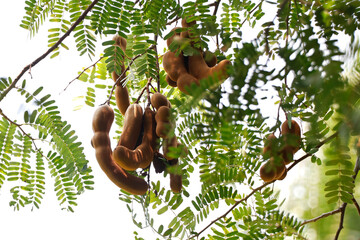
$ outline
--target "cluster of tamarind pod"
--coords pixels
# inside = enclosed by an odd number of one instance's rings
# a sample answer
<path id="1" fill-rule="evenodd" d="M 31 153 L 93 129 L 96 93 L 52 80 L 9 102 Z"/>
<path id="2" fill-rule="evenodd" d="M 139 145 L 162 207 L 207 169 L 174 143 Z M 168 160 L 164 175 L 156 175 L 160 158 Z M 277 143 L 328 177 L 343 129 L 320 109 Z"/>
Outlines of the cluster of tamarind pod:
<path id="1" fill-rule="evenodd" d="M 280 141 L 276 138 L 277 137 L 273 134 L 268 135 L 264 145 L 263 152 L 264 155 L 269 154 L 271 158 L 260 167 L 260 175 L 261 179 L 265 182 L 270 182 L 274 180 L 281 180 L 285 178 L 287 174 L 287 170 L 286 165 L 293 161 L 293 155 L 300 149 L 301 141 L 301 131 L 300 127 L 296 121 L 292 120 L 290 126 L 288 119 L 282 123 L 281 128 L 281 133 L 284 143 L 279 145 Z"/>
<path id="2" fill-rule="evenodd" d="M 146 193 L 149 188 L 148 183 L 142 178 L 131 174 L 130 171 L 134 171 L 140 168 L 145 169 L 149 167 L 153 160 L 159 161 L 158 156 L 160 153 L 158 152 L 159 138 L 163 138 L 163 150 L 164 156 L 168 163 L 161 169 L 158 164 L 154 165 L 156 172 L 163 172 L 166 166 L 178 165 L 178 160 L 168 155 L 170 147 L 178 147 L 180 144 L 177 140 L 173 132 L 174 124 L 171 118 L 171 104 L 165 96 L 157 92 L 152 95 L 148 104 L 144 111 L 142 107 L 137 103 L 130 104 L 129 94 L 127 87 L 122 85 L 122 81 L 125 77 L 125 67 L 123 63 L 121 67 L 122 72 L 120 76 L 113 71 L 112 76 L 113 80 L 117 83 L 115 89 L 115 98 L 117 106 L 122 115 L 124 115 L 123 130 L 117 145 L 113 151 L 111 147 L 109 133 L 114 117 L 114 111 L 109 105 L 102 105 L 95 111 L 92 124 L 94 135 L 91 141 L 92 145 L 95 149 L 96 157 L 101 168 L 112 182 L 122 189 L 134 195 L 142 195 Z M 177 193 L 181 191 L 182 187 L 182 178 L 181 174 L 169 172 L 170 176 L 170 187 L 173 192 Z M 115 40 L 115 44 L 121 48 L 125 53 L 126 45 L 126 40 L 120 36 L 116 35 L 113 40 Z M 150 108 L 150 103 L 156 110 L 156 112 Z"/>
<path id="3" fill-rule="evenodd" d="M 200 80 L 211 77 L 217 77 L 220 81 L 225 80 L 228 76 L 227 69 L 231 62 L 226 59 L 217 63 L 217 59 L 216 55 L 208 51 L 204 51 L 198 48 L 194 48 L 198 51 L 191 56 L 185 56 L 183 52 L 177 53 L 170 51 L 166 52 L 163 57 L 163 67 L 167 74 L 166 80 L 169 85 L 173 87 L 178 87 L 181 92 L 188 94 L 186 88 L 190 87 L 194 83 L 198 85 L 200 84 Z M 182 28 L 176 27 L 170 31 L 175 33 L 169 38 L 167 40 L 167 44 L 168 48 L 175 40 L 179 45 L 186 44 L 194 45 L 194 39 L 197 37 L 188 30 L 184 31 L 184 30 L 196 24 L 196 21 L 187 22 L 185 18 L 182 21 Z"/>

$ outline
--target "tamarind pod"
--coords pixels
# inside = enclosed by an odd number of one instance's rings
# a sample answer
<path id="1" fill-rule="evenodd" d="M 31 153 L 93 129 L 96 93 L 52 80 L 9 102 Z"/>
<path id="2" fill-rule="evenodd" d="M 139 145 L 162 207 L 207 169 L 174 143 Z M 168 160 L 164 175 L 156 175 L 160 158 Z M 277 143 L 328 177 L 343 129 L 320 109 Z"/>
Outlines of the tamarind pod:
<path id="1" fill-rule="evenodd" d="M 206 51 L 202 53 L 204 59 L 208 67 L 214 67 L 217 63 L 217 58 L 215 54 L 209 51 Z"/>
<path id="2" fill-rule="evenodd" d="M 124 87 L 120 86 L 116 86 L 115 89 L 115 96 L 116 104 L 118 108 L 122 115 L 125 115 L 126 111 L 130 104 L 130 102 L 128 90 L 126 86 Z"/>
<path id="3" fill-rule="evenodd" d="M 174 174 L 170 173 L 170 186 L 171 190 L 175 193 L 180 193 L 182 188 L 182 175 Z"/>
<path id="4" fill-rule="evenodd" d="M 197 82 L 197 81 L 193 76 L 188 73 L 184 63 L 184 55 L 180 53 L 177 57 L 174 52 L 169 51 L 164 54 L 163 59 L 163 66 L 165 70 L 171 79 L 176 82 L 178 81 L 179 77 L 186 77 L 190 79 L 190 81 Z"/>
<path id="5" fill-rule="evenodd" d="M 157 112 L 156 113 L 155 118 L 156 122 L 165 121 L 165 122 L 169 122 L 170 120 L 171 115 L 171 111 L 169 107 L 167 106 L 160 106 Z"/>
<path id="6" fill-rule="evenodd" d="M 265 154 L 267 152 L 272 150 L 273 148 L 274 140 L 277 139 L 275 135 L 273 133 L 269 135 L 268 135 L 265 141 L 264 147 L 263 150 L 263 154 Z"/>
<path id="7" fill-rule="evenodd" d="M 115 41 L 115 45 L 120 46 L 120 47 L 125 54 L 126 46 L 127 46 L 127 42 L 126 39 L 117 34 L 113 36 L 113 40 Z"/>
<path id="8" fill-rule="evenodd" d="M 113 153 L 113 157 L 116 164 L 117 164 L 122 168 L 126 170 L 135 170 L 140 167 L 146 168 L 151 162 L 153 158 L 154 151 L 154 147 L 156 144 L 156 138 L 154 135 L 155 121 L 154 117 L 154 113 L 149 107 L 145 109 L 144 118 L 143 125 L 144 123 L 144 134 L 142 142 L 134 151 L 130 149 L 119 144 L 115 149 Z"/>
<path id="9" fill-rule="evenodd" d="M 112 72 L 112 77 L 114 81 L 115 83 L 116 81 L 115 93 L 115 97 L 117 106 L 122 115 L 124 115 L 126 111 L 126 110 L 130 104 L 130 102 L 128 90 L 126 86 L 123 86 L 123 80 L 124 80 L 126 76 L 125 71 L 125 67 L 123 63 L 121 66 L 121 76 L 119 79 L 119 75 L 115 72 L 116 71 Z M 125 38 L 122 37 L 118 35 L 116 35 L 112 38 L 115 42 L 114 46 L 115 45 L 120 47 L 125 54 L 125 52 L 127 43 Z"/>
<path id="10" fill-rule="evenodd" d="M 120 137 L 120 139 L 118 143 L 118 147 L 120 145 L 129 149 L 133 150 L 135 147 L 142 127 L 143 121 L 143 112 L 142 107 L 138 104 L 135 103 L 130 105 L 127 109 L 125 113 L 123 128 L 123 131 Z"/>
<path id="11" fill-rule="evenodd" d="M 301 130 L 299 125 L 295 120 L 291 120 L 291 128 L 289 127 L 288 120 L 285 120 L 281 126 L 281 132 L 284 137 L 285 142 L 291 142 L 291 144 L 287 144 L 288 149 L 287 151 L 293 150 L 292 151 L 293 154 L 297 152 L 300 148 L 301 142 Z"/>
<path id="12" fill-rule="evenodd" d="M 170 107 L 170 103 L 166 97 L 162 94 L 158 92 L 156 92 L 151 96 L 150 101 L 153 107 L 158 110 L 161 106 L 165 106 Z"/>
<path id="13" fill-rule="evenodd" d="M 196 24 L 196 21 L 187 22 L 187 19 L 185 18 L 183 18 L 181 23 L 183 28 L 189 28 Z M 191 35 L 188 29 L 187 31 L 184 31 L 180 33 L 180 36 L 183 38 L 190 38 L 194 37 L 192 33 Z"/>
<path id="14" fill-rule="evenodd" d="M 169 32 L 174 32 L 174 35 L 167 39 L 167 46 L 169 47 L 170 45 L 174 40 L 175 39 L 178 37 L 180 37 L 180 33 L 175 32 L 175 30 L 182 28 L 180 27 L 176 27 L 174 28 Z"/>
<path id="15" fill-rule="evenodd" d="M 169 85 L 173 87 L 177 87 L 177 82 L 172 80 L 169 75 L 166 75 L 166 80 L 168 84 Z"/>
<path id="16" fill-rule="evenodd" d="M 156 124 L 156 135 L 162 138 L 166 139 L 171 129 L 170 117 L 171 115 L 170 108 L 166 106 L 161 106 L 158 110 L 155 116 Z"/>
<path id="17" fill-rule="evenodd" d="M 165 70 L 171 79 L 176 82 L 179 89 L 181 91 L 187 94 L 187 92 L 185 88 L 189 86 L 193 83 L 199 84 L 199 81 L 193 76 L 189 74 L 187 69 L 186 69 L 184 56 L 180 53 L 177 57 L 175 53 L 169 51 L 164 54 L 163 59 L 163 66 Z"/>
<path id="18" fill-rule="evenodd" d="M 280 152 L 281 156 L 283 160 L 286 165 L 291 164 L 289 163 L 293 162 L 293 155 L 294 155 L 293 151 L 293 147 L 289 146 L 285 146 Z"/>
<path id="19" fill-rule="evenodd" d="M 190 74 L 199 80 L 210 77 L 214 77 L 216 75 L 220 81 L 224 80 L 228 77 L 227 70 L 228 66 L 232 63 L 228 60 L 223 60 L 213 67 L 208 67 L 202 55 L 200 54 L 194 54 L 193 56 L 189 56 L 189 74 Z"/>
<path id="20" fill-rule="evenodd" d="M 176 148 L 178 145 L 177 139 L 176 136 L 174 136 L 170 139 L 164 139 L 163 144 L 163 154 L 165 158 L 169 161 L 169 160 L 173 160 L 175 158 L 168 155 L 168 154 L 170 150 L 169 148 L 172 147 Z"/>
<path id="21" fill-rule="evenodd" d="M 278 180 L 283 180 L 287 175 L 287 170 L 285 167 L 284 171 L 281 176 L 276 179 Z"/>
<path id="22" fill-rule="evenodd" d="M 93 118 L 92 126 L 94 133 L 92 140 L 93 147 L 95 148 L 95 152 L 96 158 L 101 168 L 110 180 L 116 185 L 122 189 L 132 194 L 137 195 L 141 195 L 145 194 L 148 188 L 148 185 L 144 179 L 135 176 L 130 174 L 115 164 L 112 158 L 111 144 L 110 143 L 109 133 L 112 123 L 114 119 L 114 113 L 111 107 L 107 105 L 103 105 L 95 111 Z"/>
<path id="23" fill-rule="evenodd" d="M 275 158 L 270 158 L 266 163 L 261 166 L 260 171 L 260 175 L 261 179 L 265 182 L 270 182 L 278 178 L 282 175 L 286 168 L 284 163 L 281 159 L 275 160 Z"/>

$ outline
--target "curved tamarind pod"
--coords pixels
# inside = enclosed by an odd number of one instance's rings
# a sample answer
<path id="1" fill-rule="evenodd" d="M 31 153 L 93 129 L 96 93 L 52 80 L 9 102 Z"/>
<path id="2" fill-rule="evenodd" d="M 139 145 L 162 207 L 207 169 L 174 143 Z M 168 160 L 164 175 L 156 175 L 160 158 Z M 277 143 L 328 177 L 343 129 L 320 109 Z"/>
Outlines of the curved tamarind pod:
<path id="1" fill-rule="evenodd" d="M 132 150 L 135 149 L 136 144 L 143 124 L 143 112 L 142 107 L 138 104 L 135 103 L 130 105 L 127 109 L 125 113 L 123 129 L 123 131 L 120 137 L 120 139 L 118 143 L 118 146 L 122 146 Z"/>
<path id="2" fill-rule="evenodd" d="M 156 145 L 156 137 L 154 133 L 155 125 L 155 120 L 154 113 L 149 107 L 145 109 L 143 124 L 144 124 L 144 135 L 141 143 L 135 150 L 131 150 L 128 148 L 120 145 L 115 148 L 113 155 L 114 160 L 118 165 L 126 170 L 135 170 L 140 167 L 145 168 L 150 164 L 153 159 L 154 149 Z"/>
<path id="3" fill-rule="evenodd" d="M 173 147 L 177 148 L 178 144 L 176 136 L 174 136 L 170 139 L 164 139 L 163 144 L 163 154 L 165 158 L 169 161 L 174 159 L 175 158 L 168 155 L 170 149 L 168 148 Z"/>
<path id="4" fill-rule="evenodd" d="M 189 28 L 196 24 L 196 21 L 187 22 L 187 19 L 185 18 L 183 18 L 181 23 L 183 28 Z M 180 35 L 182 38 L 190 38 L 194 37 L 193 34 L 190 33 L 188 29 L 187 31 L 181 32 Z"/>
<path id="5" fill-rule="evenodd" d="M 156 123 L 156 135 L 162 138 L 166 139 L 171 129 L 170 116 L 171 118 L 171 111 L 169 107 L 165 106 L 161 106 L 158 110 L 155 116 Z"/>
<path id="6" fill-rule="evenodd" d="M 174 28 L 169 32 L 174 32 L 174 35 L 167 39 L 167 46 L 169 47 L 172 42 L 179 37 L 180 37 L 180 33 L 175 32 L 175 30 L 182 28 L 180 27 L 176 27 Z"/>
<path id="7" fill-rule="evenodd" d="M 202 79 L 210 77 L 214 77 L 216 75 L 220 81 L 224 80 L 228 77 L 227 70 L 228 66 L 232 63 L 228 60 L 223 60 L 213 67 L 208 67 L 202 55 L 200 54 L 194 54 L 193 56 L 189 56 L 189 74 L 190 74 L 199 80 Z"/>
<path id="8" fill-rule="evenodd" d="M 266 163 L 261 166 L 260 171 L 260 175 L 261 179 L 265 182 L 269 182 L 273 181 L 273 180 L 281 177 L 283 173 L 286 169 L 285 165 L 283 161 L 276 161 L 275 158 L 270 158 Z"/>
<path id="9" fill-rule="evenodd" d="M 169 75 L 166 75 L 166 80 L 168 84 L 169 85 L 173 87 L 177 87 L 177 82 L 172 80 Z"/>
<path id="10" fill-rule="evenodd" d="M 135 176 L 130 174 L 115 164 L 112 158 L 111 144 L 110 143 L 109 133 L 114 117 L 114 113 L 111 107 L 107 105 L 103 105 L 95 111 L 92 124 L 94 135 L 92 139 L 93 147 L 94 145 L 97 160 L 101 168 L 111 181 L 119 187 L 124 190 L 132 194 L 137 195 L 141 195 L 145 194 L 148 188 L 148 185 L 144 179 Z"/>
<path id="11" fill-rule="evenodd" d="M 289 128 L 288 121 L 287 119 L 281 126 L 281 132 L 284 137 L 285 142 L 289 141 L 290 137 L 291 138 L 295 139 L 295 144 L 293 144 L 288 146 L 292 149 L 292 152 L 293 154 L 297 152 L 300 148 L 301 142 L 301 130 L 299 124 L 294 120 L 291 121 L 291 128 Z"/>
<path id="12" fill-rule="evenodd" d="M 180 193 L 182 188 L 182 175 L 174 174 L 170 173 L 170 186 L 171 190 L 175 193 Z"/>
<path id="13" fill-rule="evenodd" d="M 274 140 L 277 139 L 275 135 L 273 133 L 269 135 L 268 135 L 266 140 L 265 141 L 264 147 L 263 150 L 263 154 L 264 154 L 269 151 L 272 151 L 273 150 Z"/>
<path id="14" fill-rule="evenodd" d="M 117 106 L 120 112 L 124 115 L 130 103 L 129 95 L 127 87 L 122 85 L 123 80 L 126 76 L 125 71 L 125 67 L 123 63 L 121 66 L 121 75 L 120 79 L 119 76 L 116 72 L 112 72 L 112 76 L 113 80 L 117 83 L 115 89 L 115 97 Z M 113 38 L 114 42 L 115 40 L 115 45 L 120 46 L 120 47 L 124 53 L 125 52 L 127 43 L 125 38 L 122 37 L 116 34 Z"/>
<path id="15" fill-rule="evenodd" d="M 278 177 L 277 180 L 283 180 L 287 175 L 287 170 L 285 167 L 284 171 L 281 176 Z"/>
<path id="16" fill-rule="evenodd" d="M 214 67 L 217 63 L 217 58 L 215 54 L 209 51 L 206 51 L 202 53 L 204 59 L 208 67 Z"/>
<path id="17" fill-rule="evenodd" d="M 193 82 L 199 82 L 193 76 L 189 74 L 185 66 L 184 61 L 184 56 L 180 53 L 177 57 L 174 52 L 169 51 L 164 54 L 163 59 L 163 66 L 165 70 L 168 74 L 170 78 L 174 81 L 178 83 L 180 77 L 181 78 L 188 78 Z"/>
<path id="18" fill-rule="evenodd" d="M 154 93 L 151 97 L 150 101 L 153 107 L 158 110 L 161 106 L 165 106 L 170 107 L 170 103 L 166 97 L 162 94 L 158 92 L 157 92 L 155 93 Z"/>

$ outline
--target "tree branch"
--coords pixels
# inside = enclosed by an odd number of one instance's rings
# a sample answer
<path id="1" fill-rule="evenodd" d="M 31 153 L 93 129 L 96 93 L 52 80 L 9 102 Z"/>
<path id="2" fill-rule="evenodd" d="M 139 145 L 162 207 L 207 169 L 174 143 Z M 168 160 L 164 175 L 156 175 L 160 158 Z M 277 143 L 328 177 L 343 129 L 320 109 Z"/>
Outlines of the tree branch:
<path id="1" fill-rule="evenodd" d="M 354 197 L 352 200 L 352 201 L 355 206 L 357 210 L 359 215 L 360 215 L 360 207 L 358 203 Z"/>
<path id="2" fill-rule="evenodd" d="M 10 90 L 14 88 L 17 83 L 26 71 L 30 69 L 36 65 L 42 60 L 45 58 L 62 43 L 79 24 L 84 20 L 87 15 L 95 5 L 96 5 L 99 0 L 94 0 L 78 19 L 69 29 L 57 42 L 42 55 L 35 60 L 24 68 L 21 72 L 15 79 L 8 88 L 6 88 L 0 96 L 0 101 L 7 95 Z"/>
<path id="3" fill-rule="evenodd" d="M 254 189 L 247 195 L 241 199 L 235 202 L 235 203 L 229 210 L 219 217 L 210 222 L 208 225 L 199 232 L 196 234 L 190 237 L 189 239 L 191 239 L 195 238 L 199 236 L 207 229 L 213 224 L 219 220 L 225 217 L 236 207 L 241 203 L 245 201 L 250 197 L 256 192 L 260 190 L 266 186 L 276 181 L 275 179 L 274 181 L 266 183 Z"/>
<path id="4" fill-rule="evenodd" d="M 217 13 L 220 3 L 221 0 L 217 0 L 214 4 L 216 5 L 214 5 L 215 7 L 213 12 L 213 16 L 215 16 Z"/>
<path id="5" fill-rule="evenodd" d="M 212 221 L 205 227 L 199 232 L 190 237 L 189 239 L 192 239 L 198 237 L 208 228 L 219 220 L 225 217 L 236 207 L 241 203 L 245 201 L 250 197 L 256 192 L 261 190 L 262 189 L 266 186 L 273 183 L 278 180 L 273 180 L 273 181 L 265 183 L 262 185 L 254 189 L 247 195 L 241 199 L 235 202 L 235 204 L 226 212 L 222 215 Z M 295 160 L 293 164 L 286 170 L 289 171 L 297 164 L 313 154 L 314 153 L 306 153 L 306 154 L 297 160 Z M 337 132 L 320 142 L 316 146 L 316 148 L 320 148 L 320 147 L 334 138 L 339 134 Z"/>
<path id="6" fill-rule="evenodd" d="M 314 154 L 312 153 L 306 153 L 305 155 L 298 159 L 294 161 L 294 162 L 287 170 L 289 171 L 291 169 L 300 162 L 307 158 L 308 157 L 312 156 Z M 337 131 L 336 133 L 335 133 L 322 141 L 318 143 L 315 147 L 315 148 L 319 148 L 334 138 L 337 137 L 338 133 Z"/>
<path id="7" fill-rule="evenodd" d="M 35 142 L 35 139 L 28 134 L 21 126 L 21 124 L 19 124 L 13 121 L 5 114 L 4 113 L 0 107 L 0 115 L 4 117 L 7 121 L 14 125 L 26 136 L 31 140 L 37 152 L 39 152 L 43 157 L 42 151 L 37 146 Z"/>
<path id="8" fill-rule="evenodd" d="M 326 217 L 336 214 L 340 212 L 341 212 L 342 208 L 340 206 L 338 209 L 325 213 L 324 213 L 319 216 L 312 219 L 306 220 L 301 223 L 300 226 L 302 226 L 309 223 L 318 221 L 319 220 Z"/>
<path id="9" fill-rule="evenodd" d="M 66 90 L 69 86 L 70 85 L 76 80 L 79 79 L 79 78 L 84 72 L 90 68 L 95 66 L 97 63 L 103 59 L 103 57 L 100 57 L 96 62 L 89 66 L 84 69 L 79 75 L 69 82 L 67 86 L 65 87 L 63 91 L 67 91 Z"/>

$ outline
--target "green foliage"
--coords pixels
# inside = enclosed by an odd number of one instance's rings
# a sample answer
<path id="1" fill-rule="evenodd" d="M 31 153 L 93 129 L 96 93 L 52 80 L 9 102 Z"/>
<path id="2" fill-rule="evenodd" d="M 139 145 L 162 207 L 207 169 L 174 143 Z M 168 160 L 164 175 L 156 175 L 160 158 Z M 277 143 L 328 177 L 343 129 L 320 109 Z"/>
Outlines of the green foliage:
<path id="1" fill-rule="evenodd" d="M 74 31 L 75 46 L 80 55 L 94 56 L 96 39 L 102 39 L 103 54 L 97 62 L 82 72 L 78 79 L 86 84 L 83 97 L 86 105 L 94 108 L 96 99 L 110 99 L 111 106 L 115 106 L 114 97 L 110 95 L 114 85 L 108 73 L 126 74 L 125 82 L 134 101 L 147 102 L 149 92 L 154 92 L 157 85 L 168 96 L 177 116 L 175 134 L 189 151 L 184 157 L 179 149 L 173 149 L 172 154 L 180 159 L 179 167 L 167 167 L 167 172 L 179 172 L 183 179 L 183 191 L 178 194 L 172 193 L 162 179 L 169 175 L 155 176 L 150 168 L 133 174 L 147 175 L 151 187 L 145 196 L 132 196 L 123 192 L 120 197 L 132 215 L 134 224 L 140 228 L 148 227 L 165 239 L 181 238 L 222 239 L 282 239 L 291 236 L 295 239 L 304 239 L 306 234 L 300 219 L 284 211 L 272 189 L 261 183 L 257 172 L 267 157 L 262 155 L 263 138 L 270 133 L 279 133 L 284 118 L 300 120 L 303 132 L 301 146 L 305 154 L 288 169 L 293 170 L 298 162 L 310 156 L 311 162 L 325 165 L 324 195 L 332 207 L 343 203 L 352 204 L 356 190 L 354 164 L 356 157 L 354 142 L 360 135 L 359 47 L 355 40 L 355 31 L 359 29 L 360 17 L 359 1 L 288 1 L 284 0 L 270 1 L 233 0 L 212 2 L 201 0 L 183 2 L 171 0 L 131 1 L 100 0 Z M 27 103 L 36 103 L 36 109 L 24 112 L 24 124 L 19 124 L 3 116 L 0 126 L 0 188 L 7 179 L 20 184 L 11 189 L 13 197 L 11 205 L 17 208 L 29 204 L 38 207 L 44 193 L 44 162 L 48 163 L 51 174 L 55 179 L 55 190 L 59 200 L 71 210 L 79 193 L 86 189 L 91 189 L 92 179 L 81 145 L 69 123 L 62 120 L 54 101 L 47 95 L 39 98 L 42 87 L 29 93 L 24 80 L 22 86 L 15 87 Z M 233 65 L 229 69 L 229 77 L 223 85 L 216 76 L 201 80 L 199 86 L 194 84 L 188 88 L 188 96 L 166 85 L 165 73 L 161 68 L 160 38 L 165 40 L 172 36 L 168 26 L 176 21 L 179 25 L 182 18 L 197 23 L 187 28 L 180 28 L 177 32 L 190 31 L 192 44 L 180 45 L 176 42 L 169 46 L 170 50 L 182 49 L 184 56 L 191 56 L 197 48 L 214 50 L 218 60 L 229 59 Z M 31 1 L 26 1 L 25 15 L 20 25 L 34 35 L 46 18 L 57 25 L 49 30 L 49 46 L 53 46 L 89 5 L 91 1 Z M 340 47 L 338 35 L 349 36 L 354 43 L 348 57 Z M 125 53 L 110 38 L 117 33 L 128 40 Z M 0 78 L 0 93 L 9 88 L 12 79 Z M 115 109 L 115 122 L 121 130 L 124 118 Z M 49 144 L 53 149 L 46 152 L 34 144 L 38 141 Z M 269 103 L 275 103 L 279 109 L 268 114 L 264 110 Z M 344 71 L 346 56 L 354 63 L 349 72 Z M 169 216 L 169 223 L 158 223 L 156 215 Z M 35 131 L 37 140 L 21 129 L 26 126 Z M 122 62 L 130 71 L 121 73 Z M 229 210 L 218 217 L 217 213 L 225 208 Z M 279 138 L 279 146 L 284 147 L 284 138 Z M 59 49 L 55 49 L 52 57 L 59 55 Z M 325 148 L 324 156 L 316 154 Z M 142 239 L 136 231 L 134 239 Z"/>
<path id="2" fill-rule="evenodd" d="M 84 192 L 85 189 L 92 189 L 93 182 L 92 180 L 91 169 L 87 166 L 88 162 L 85 157 L 82 145 L 77 139 L 75 132 L 67 122 L 63 121 L 54 100 L 52 100 L 50 94 L 40 97 L 43 87 L 38 88 L 32 92 L 28 92 L 25 79 L 20 87 L 16 87 L 18 94 L 24 98 L 24 102 L 37 107 L 30 112 L 28 110 L 24 111 L 23 123 L 13 122 L 4 114 L 1 121 L 0 136 L 1 140 L 0 157 L 1 161 L 0 188 L 6 180 L 16 185 L 10 189 L 13 199 L 10 203 L 16 210 L 27 205 L 38 208 L 45 192 L 45 162 L 47 162 L 51 175 L 55 179 L 55 183 L 54 187 L 60 204 L 65 206 L 62 208 L 72 211 L 76 203 L 77 196 Z M 3 86 L 9 85 L 11 80 L 2 79 Z"/>

